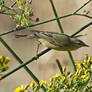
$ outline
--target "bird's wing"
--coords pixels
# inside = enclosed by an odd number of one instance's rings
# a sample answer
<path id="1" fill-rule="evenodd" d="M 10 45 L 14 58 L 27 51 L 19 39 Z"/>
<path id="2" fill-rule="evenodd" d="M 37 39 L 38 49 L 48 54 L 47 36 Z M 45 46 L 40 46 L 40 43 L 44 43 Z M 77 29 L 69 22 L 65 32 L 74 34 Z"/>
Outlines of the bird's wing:
<path id="1" fill-rule="evenodd" d="M 65 34 L 56 33 L 52 32 L 41 32 L 43 31 L 39 32 L 37 31 L 36 33 L 34 30 L 34 35 L 36 35 L 40 40 L 41 38 L 44 39 L 50 43 L 54 45 L 61 46 L 65 46 L 69 44 L 70 40 L 69 36 Z"/>
<path id="2" fill-rule="evenodd" d="M 56 35 L 58 34 L 53 34 L 53 40 L 55 44 L 56 45 L 61 46 L 65 46 L 69 45 L 71 41 L 70 42 L 70 37 L 68 35 L 64 34 L 60 34 Z"/>

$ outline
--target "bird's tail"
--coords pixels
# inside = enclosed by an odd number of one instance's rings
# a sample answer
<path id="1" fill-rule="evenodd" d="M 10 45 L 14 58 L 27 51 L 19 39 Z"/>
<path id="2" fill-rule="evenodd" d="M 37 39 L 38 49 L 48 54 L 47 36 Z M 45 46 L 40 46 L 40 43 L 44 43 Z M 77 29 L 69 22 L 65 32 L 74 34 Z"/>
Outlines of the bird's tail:
<path id="1" fill-rule="evenodd" d="M 37 38 L 39 38 L 39 35 L 40 31 L 36 30 L 31 30 L 29 34 L 16 34 L 15 37 L 18 38 L 24 37 L 32 39 Z"/>
<path id="2" fill-rule="evenodd" d="M 43 36 L 39 34 L 42 34 L 46 36 L 47 32 L 45 32 L 37 30 L 32 30 L 31 29 L 30 34 L 26 35 L 28 34 L 21 35 L 23 34 L 16 34 L 15 36 L 16 38 L 25 37 L 33 39 L 36 38 L 37 39 Z"/>
<path id="3" fill-rule="evenodd" d="M 29 35 L 25 35 L 17 34 L 14 36 L 17 38 L 23 37 L 27 37 Z"/>

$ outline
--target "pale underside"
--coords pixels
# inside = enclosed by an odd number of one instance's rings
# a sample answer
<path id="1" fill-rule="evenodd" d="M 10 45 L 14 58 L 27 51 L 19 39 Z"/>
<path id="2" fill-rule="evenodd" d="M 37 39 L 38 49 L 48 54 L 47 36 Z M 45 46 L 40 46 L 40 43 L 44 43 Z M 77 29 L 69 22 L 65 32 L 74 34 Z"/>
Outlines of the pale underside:
<path id="1" fill-rule="evenodd" d="M 49 48 L 61 51 L 69 51 L 76 50 L 78 48 L 73 48 L 75 47 L 71 48 L 68 46 L 59 46 L 52 44 L 44 39 L 39 39 L 40 42 L 45 46 Z"/>

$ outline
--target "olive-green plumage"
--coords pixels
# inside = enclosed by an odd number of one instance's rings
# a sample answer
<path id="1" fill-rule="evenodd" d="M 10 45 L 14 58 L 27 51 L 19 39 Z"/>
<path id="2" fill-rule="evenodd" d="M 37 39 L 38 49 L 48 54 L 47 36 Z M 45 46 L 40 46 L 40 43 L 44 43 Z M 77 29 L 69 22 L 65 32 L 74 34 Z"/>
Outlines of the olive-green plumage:
<path id="1" fill-rule="evenodd" d="M 52 32 L 42 31 L 32 30 L 29 32 L 31 32 L 28 36 L 27 34 L 27 38 L 35 39 L 42 43 L 43 45 L 49 48 L 61 51 L 70 51 L 75 50 L 81 47 L 90 47 L 87 45 L 82 41 L 75 37 L 72 37 L 62 33 L 58 33 Z"/>

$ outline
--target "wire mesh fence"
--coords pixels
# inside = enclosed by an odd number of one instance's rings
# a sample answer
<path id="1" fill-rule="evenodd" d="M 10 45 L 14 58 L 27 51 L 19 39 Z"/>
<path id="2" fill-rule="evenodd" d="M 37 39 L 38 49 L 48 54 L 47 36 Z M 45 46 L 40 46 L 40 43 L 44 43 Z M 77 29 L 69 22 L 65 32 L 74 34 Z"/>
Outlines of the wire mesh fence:
<path id="1" fill-rule="evenodd" d="M 49 48 L 39 53 L 38 52 L 38 57 L 33 56 L 35 57 L 33 57 L 29 60 L 25 62 L 23 62 L 20 58 L 15 52 L 8 44 L 2 37 L 2 36 L 7 35 L 13 32 L 15 32 L 15 31 L 15 30 L 10 30 L 10 31 L 2 33 L 1 35 L 0 33 L 0 40 L 1 42 L 4 46 L 14 57 L 14 58 L 21 64 L 12 70 L 8 72 L 2 76 L 1 76 L 0 80 L 1 80 L 7 77 L 18 70 L 22 68 L 24 68 L 26 72 L 31 76 L 29 77 L 32 77 L 37 84 L 39 84 L 39 80 L 34 74 L 26 65 L 32 62 L 38 58 L 51 50 L 50 48 L 49 50 Z M 92 0 L 87 1 L 86 3 L 72 13 L 70 14 L 68 14 L 64 16 L 58 16 L 58 14 L 56 10 L 55 6 L 53 2 L 53 0 L 49 0 L 52 8 L 52 10 L 55 16 L 55 18 L 47 20 L 34 24 L 29 25 L 25 27 L 19 28 L 16 29 L 17 32 L 18 30 L 19 31 L 27 28 L 36 26 L 47 23 L 54 21 L 57 21 L 57 23 L 61 33 L 65 32 L 64 31 L 62 27 L 62 22 L 60 22 L 60 19 L 66 18 L 72 16 L 81 16 L 86 17 L 92 19 L 92 17 L 84 14 L 78 14 L 78 12 L 90 2 L 92 1 Z M 90 22 L 82 27 L 70 36 L 72 37 L 83 31 L 85 29 L 91 25 L 92 25 L 92 21 L 90 21 Z M 71 52 L 69 50 L 68 52 L 69 56 L 72 64 L 73 66 L 74 71 L 76 71 L 76 68 L 74 60 Z M 15 2 L 10 6 L 12 7 L 17 3 Z M 45 88 L 43 85 L 42 87 L 45 92 Z M 63 67 L 59 64 L 60 66 L 58 67 Z"/>

